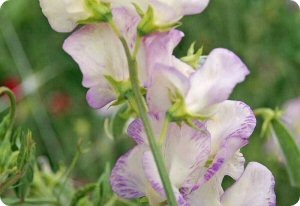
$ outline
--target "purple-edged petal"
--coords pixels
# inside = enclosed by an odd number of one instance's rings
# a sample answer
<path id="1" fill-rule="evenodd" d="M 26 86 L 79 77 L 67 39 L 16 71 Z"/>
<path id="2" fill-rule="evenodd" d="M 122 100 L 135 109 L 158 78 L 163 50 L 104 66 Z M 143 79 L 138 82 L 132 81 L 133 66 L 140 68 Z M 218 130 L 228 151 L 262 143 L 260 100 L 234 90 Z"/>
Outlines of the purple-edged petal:
<path id="1" fill-rule="evenodd" d="M 170 126 L 166 140 L 166 141 L 163 145 L 163 153 L 165 157 L 166 165 L 168 169 L 170 178 L 174 185 L 178 188 L 180 188 L 184 185 L 190 184 L 193 179 L 193 173 L 203 167 L 208 159 L 210 152 L 210 146 L 211 142 L 210 135 L 204 126 L 198 122 L 199 129 L 192 128 L 184 124 L 180 127 L 174 123 Z"/>
<path id="2" fill-rule="evenodd" d="M 147 136 L 142 122 L 141 119 L 135 119 L 129 126 L 127 132 L 129 136 L 133 138 L 136 142 L 138 144 L 148 144 Z M 163 124 L 163 118 L 159 119 L 152 115 L 148 115 L 155 137 L 158 138 L 162 130 Z"/>
<path id="3" fill-rule="evenodd" d="M 192 114 L 201 114 L 206 113 L 206 109 L 212 105 L 219 103 L 227 99 L 232 91 L 236 84 L 242 82 L 249 73 L 248 69 L 242 61 L 232 52 L 228 50 L 224 49 L 215 49 L 208 56 L 206 61 L 202 67 L 196 72 L 192 75 L 191 80 L 191 88 L 188 93 L 186 97 L 186 104 L 188 111 Z"/>
<path id="4" fill-rule="evenodd" d="M 271 172 L 264 166 L 258 163 L 252 162 L 249 163 L 244 172 L 237 182 L 226 191 L 221 198 L 222 206 L 231 206 L 233 205 L 238 206 L 276 206 L 276 197 L 274 191 L 274 178 Z"/>
<path id="5" fill-rule="evenodd" d="M 207 121 L 207 128 L 211 135 L 212 140 L 211 149 L 211 154 L 210 154 L 213 158 L 213 162 L 209 167 L 204 175 L 193 188 L 193 191 L 197 190 L 200 187 L 206 182 L 216 175 L 225 166 L 234 158 L 236 153 L 244 146 L 248 143 L 248 139 L 252 133 L 255 127 L 256 123 L 255 116 L 249 106 L 242 102 L 236 101 L 230 101 L 228 100 L 218 105 L 217 110 L 215 114 L 211 120 Z M 240 173 L 236 173 L 242 170 L 236 168 L 237 171 L 230 171 L 226 172 L 233 175 L 233 177 L 238 177 Z M 241 158 L 237 158 L 237 162 L 243 163 L 244 160 L 242 156 Z"/>
<path id="6" fill-rule="evenodd" d="M 154 200 L 157 205 L 157 203 L 162 202 L 166 200 L 166 197 L 163 185 L 159 175 L 158 170 L 155 163 L 154 158 L 151 152 L 152 151 L 148 151 L 144 153 L 143 160 L 143 168 L 145 172 L 145 174 L 149 182 L 152 187 L 159 195 L 158 197 L 157 195 L 155 200 L 151 199 L 151 195 L 150 198 L 150 202 L 154 204 Z M 179 206 L 189 206 L 189 205 L 182 196 L 177 188 L 173 186 L 173 191 L 176 199 Z"/>
<path id="7" fill-rule="evenodd" d="M 233 154 L 239 149 L 243 146 L 248 143 L 248 139 L 252 133 L 256 125 L 256 119 L 254 114 L 251 108 L 243 102 L 227 100 L 217 106 L 216 112 L 207 123 L 207 130 L 211 133 L 212 143 L 212 154 L 216 154 L 223 148 L 235 150 L 231 153 Z"/>
<path id="8" fill-rule="evenodd" d="M 128 73 L 127 61 L 125 53 L 121 43 L 110 27 L 106 24 L 102 23 L 102 24 L 89 25 L 82 28 L 75 32 L 69 37 L 68 37 L 63 46 L 64 50 L 73 57 L 74 60 L 78 63 L 83 74 L 83 86 L 88 87 L 93 87 L 97 85 L 102 84 L 107 81 L 103 75 L 108 75 L 119 81 L 123 80 L 127 80 L 129 76 Z"/>
<path id="9" fill-rule="evenodd" d="M 136 147 L 124 155 L 120 157 L 112 171 L 110 179 L 111 185 L 114 192 L 123 198 L 138 198 L 146 195 L 147 189 L 147 183 L 142 166 L 142 158 L 144 151 L 145 153 L 145 148 L 141 146 L 136 146 Z"/>
<path id="10" fill-rule="evenodd" d="M 179 94 L 183 97 L 189 89 L 189 83 L 188 79 L 183 74 L 172 67 L 168 67 L 160 64 L 159 63 L 153 71 L 151 78 L 151 82 L 148 89 L 147 97 L 147 101 L 149 105 L 150 111 L 155 114 L 163 114 L 170 108 L 172 104 L 171 100 L 172 96 L 174 97 Z"/>
<path id="11" fill-rule="evenodd" d="M 102 108 L 111 102 L 116 99 L 116 97 L 113 90 L 108 87 L 102 87 L 98 86 L 100 87 L 93 87 L 89 89 L 86 96 L 88 104 L 93 108 L 96 109 Z"/>

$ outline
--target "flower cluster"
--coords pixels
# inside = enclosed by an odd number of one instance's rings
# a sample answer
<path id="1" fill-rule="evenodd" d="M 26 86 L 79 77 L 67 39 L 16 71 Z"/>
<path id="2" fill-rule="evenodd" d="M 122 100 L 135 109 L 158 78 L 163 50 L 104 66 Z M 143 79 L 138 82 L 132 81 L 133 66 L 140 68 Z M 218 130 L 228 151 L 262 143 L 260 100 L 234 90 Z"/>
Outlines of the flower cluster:
<path id="1" fill-rule="evenodd" d="M 176 200 L 178 205 L 208 205 L 241 206 L 248 205 L 271 206 L 275 205 L 274 178 L 267 168 L 254 161 L 244 168 L 245 159 L 239 150 L 247 144 L 256 124 L 256 119 L 250 107 L 243 102 L 228 100 L 233 88 L 245 79 L 249 71 L 243 62 L 231 51 L 221 48 L 215 49 L 206 56 L 202 56 L 202 50 L 195 51 L 193 44 L 185 57 L 179 59 L 173 55 L 173 51 L 185 34 L 175 28 L 181 18 L 185 15 L 200 13 L 206 8 L 209 0 L 57 0 L 40 0 L 41 6 L 52 27 L 59 32 L 70 32 L 81 23 L 85 25 L 73 33 L 64 43 L 63 48 L 79 65 L 83 75 L 83 86 L 88 88 L 87 99 L 90 106 L 96 109 L 127 103 L 134 115 L 141 115 L 135 95 L 134 84 L 138 84 L 139 91 L 148 110 L 148 116 L 143 118 L 149 119 L 167 171 Z M 114 192 L 124 198 L 134 198 L 147 197 L 151 205 L 167 205 L 167 197 L 149 141 L 147 130 L 139 117 L 128 126 L 128 135 L 134 139 L 137 145 L 118 160 L 112 172 L 111 183 Z M 237 181 L 227 190 L 223 191 L 221 183 L 226 175 Z M 131 67 L 138 70 L 137 79 L 132 78 Z"/>

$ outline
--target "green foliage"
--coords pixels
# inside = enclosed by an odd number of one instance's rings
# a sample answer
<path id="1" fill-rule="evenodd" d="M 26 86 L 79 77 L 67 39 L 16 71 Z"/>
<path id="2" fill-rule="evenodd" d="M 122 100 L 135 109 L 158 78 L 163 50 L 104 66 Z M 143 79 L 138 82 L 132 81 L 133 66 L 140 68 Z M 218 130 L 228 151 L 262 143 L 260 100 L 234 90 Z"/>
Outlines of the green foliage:
<path id="1" fill-rule="evenodd" d="M 0 87 L 0 94 L 5 93 L 10 96 L 11 106 L 10 112 L 4 117 L 0 124 L 0 186 L 0 195 L 12 186 L 15 185 L 15 190 L 17 195 L 23 200 L 28 193 L 28 189 L 33 179 L 33 167 L 35 155 L 35 145 L 30 132 L 25 133 L 18 129 L 14 134 L 12 133 L 14 117 L 15 106 L 15 100 L 13 95 L 11 91 L 6 88 Z"/>
<path id="2" fill-rule="evenodd" d="M 299 147 L 296 142 L 294 137 L 293 137 L 289 131 L 278 119 L 274 119 L 272 122 L 272 127 L 274 130 L 277 138 L 279 142 L 284 155 L 287 166 L 287 170 L 290 178 L 291 184 L 291 185 L 296 187 L 300 187 L 300 151 Z"/>

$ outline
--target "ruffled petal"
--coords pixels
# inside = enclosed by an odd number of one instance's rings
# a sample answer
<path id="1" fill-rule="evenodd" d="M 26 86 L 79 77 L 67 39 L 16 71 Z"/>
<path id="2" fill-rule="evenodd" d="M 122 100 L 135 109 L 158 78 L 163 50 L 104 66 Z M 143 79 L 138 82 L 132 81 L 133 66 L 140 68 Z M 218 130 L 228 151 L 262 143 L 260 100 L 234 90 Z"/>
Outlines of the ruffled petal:
<path id="1" fill-rule="evenodd" d="M 249 163 L 244 172 L 237 182 L 226 191 L 221 198 L 222 206 L 231 206 L 233 205 L 238 206 L 276 206 L 276 197 L 274 191 L 274 178 L 271 172 L 264 166 L 258 163 L 252 162 Z"/>
<path id="2" fill-rule="evenodd" d="M 214 49 L 209 55 L 206 61 L 202 67 L 196 72 L 192 75 L 191 80 L 191 88 L 188 93 L 186 97 L 186 104 L 188 111 L 192 114 L 201 114 L 206 113 L 207 108 L 213 105 L 221 102 L 227 99 L 232 91 L 236 84 L 242 82 L 249 73 L 248 69 L 242 61 L 235 54 L 228 50 L 224 49 Z"/>
<path id="3" fill-rule="evenodd" d="M 110 179 L 111 185 L 114 192 L 123 198 L 138 198 L 146 195 L 147 189 L 147 182 L 142 165 L 142 158 L 144 151 L 145 153 L 145 148 L 141 146 L 137 146 L 127 153 L 120 157 L 112 171 Z"/>
<path id="4" fill-rule="evenodd" d="M 213 157 L 213 161 L 202 178 L 198 182 L 192 189 L 194 191 L 196 190 L 208 181 L 224 168 L 230 161 L 234 159 L 235 154 L 244 146 L 248 143 L 248 139 L 252 133 L 255 127 L 256 123 L 255 116 L 249 106 L 242 102 L 235 101 L 231 101 L 227 100 L 219 105 L 217 110 L 215 114 L 211 120 L 207 121 L 207 128 L 211 135 L 212 140 L 211 149 L 211 157 Z M 235 167 L 236 171 L 228 171 L 228 174 L 232 174 L 235 179 L 240 175 L 241 168 L 236 168 Z M 238 158 L 236 155 L 237 159 L 235 164 L 239 165 L 244 161 L 243 157 Z M 224 171 L 226 175 L 226 171 Z"/>
<path id="5" fill-rule="evenodd" d="M 227 100 L 217 106 L 216 112 L 207 123 L 207 130 L 211 133 L 212 143 L 212 154 L 214 155 L 218 153 L 223 148 L 227 149 L 231 149 L 234 151 L 230 154 L 234 154 L 240 148 L 248 143 L 248 139 L 252 133 L 256 125 L 256 119 L 254 114 L 251 108 L 243 102 Z"/>
<path id="6" fill-rule="evenodd" d="M 128 71 L 127 61 L 125 53 L 121 43 L 110 27 L 106 24 L 102 23 L 102 24 L 89 25 L 82 28 L 75 32 L 68 38 L 66 40 L 63 46 L 64 50 L 73 57 L 74 60 L 78 63 L 83 74 L 83 86 L 88 87 L 93 87 L 97 85 L 102 84 L 107 81 L 103 75 L 108 75 L 119 81 L 123 80 L 127 80 L 129 76 Z"/>

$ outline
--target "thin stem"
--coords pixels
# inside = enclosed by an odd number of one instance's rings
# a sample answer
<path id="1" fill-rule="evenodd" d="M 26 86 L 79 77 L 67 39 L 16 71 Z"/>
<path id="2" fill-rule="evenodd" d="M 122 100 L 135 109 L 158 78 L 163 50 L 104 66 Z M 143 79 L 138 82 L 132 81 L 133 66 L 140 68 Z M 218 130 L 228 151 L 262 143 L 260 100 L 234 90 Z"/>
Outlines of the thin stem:
<path id="1" fill-rule="evenodd" d="M 131 56 L 130 50 L 125 39 L 120 34 L 114 23 L 111 23 L 111 26 L 118 36 L 122 43 L 125 51 L 128 63 L 130 78 L 134 95 L 138 108 L 139 115 L 143 123 L 150 147 L 162 182 L 164 187 L 165 192 L 168 200 L 168 204 L 171 206 L 178 206 L 176 201 L 168 174 L 166 169 L 161 151 L 158 145 L 149 120 L 147 111 L 148 111 L 145 101 L 141 93 L 139 84 L 138 71 L 138 65 L 136 60 L 136 56 L 138 52 L 138 45 L 136 47 L 135 52 L 135 56 Z M 141 38 L 139 36 L 137 39 L 139 44 Z"/>

